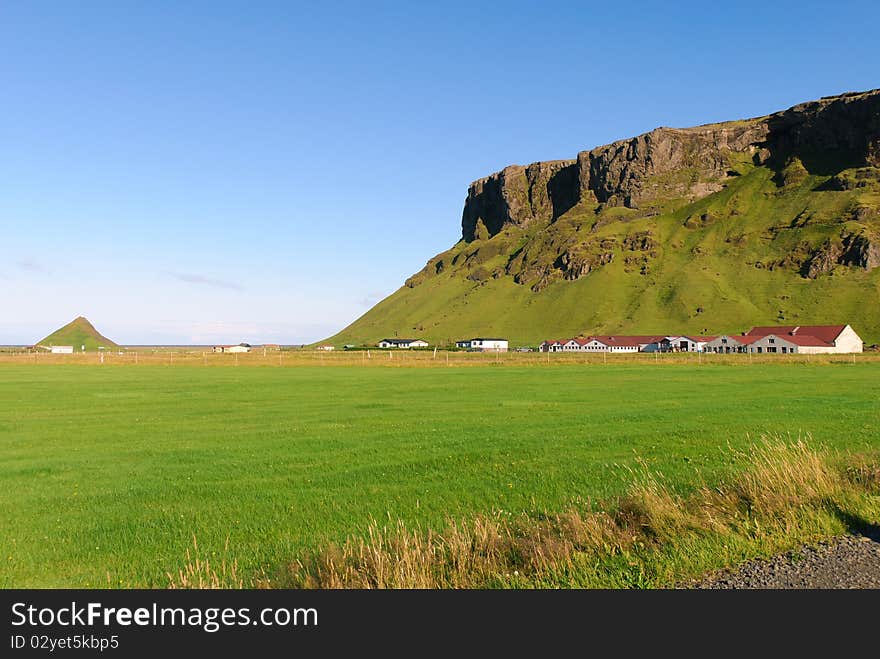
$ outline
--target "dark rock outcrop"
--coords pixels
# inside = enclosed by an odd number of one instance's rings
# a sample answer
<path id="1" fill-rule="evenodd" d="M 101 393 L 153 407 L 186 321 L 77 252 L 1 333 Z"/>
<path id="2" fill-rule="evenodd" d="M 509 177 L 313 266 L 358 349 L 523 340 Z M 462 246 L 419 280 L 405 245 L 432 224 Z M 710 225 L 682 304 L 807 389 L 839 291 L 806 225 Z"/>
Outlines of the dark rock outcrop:
<path id="1" fill-rule="evenodd" d="M 842 247 L 842 253 L 840 259 L 841 264 L 859 267 L 869 271 L 880 266 L 880 241 L 870 238 L 865 234 L 851 234 L 843 238 Z"/>
<path id="2" fill-rule="evenodd" d="M 523 227 L 535 220 L 549 222 L 558 217 L 575 205 L 578 199 L 576 160 L 533 163 L 527 167 L 512 165 L 501 171 L 472 183 L 469 188 L 462 219 L 463 238 L 468 241 L 478 238 L 476 229 L 480 221 L 485 226 L 490 236 L 494 236 L 507 224 Z"/>
<path id="3" fill-rule="evenodd" d="M 803 265 L 802 270 L 802 275 L 807 278 L 814 279 L 833 270 L 834 266 L 838 264 L 842 254 L 842 247 L 836 242 L 827 239 L 812 255 Z"/>
<path id="4" fill-rule="evenodd" d="M 777 161 L 781 162 L 793 156 L 799 157 L 809 172 L 819 174 L 833 174 L 841 169 L 864 166 L 880 166 L 880 90 L 862 93 L 849 93 L 800 104 L 789 109 L 769 116 L 765 120 L 768 130 L 765 146 Z"/>
<path id="5" fill-rule="evenodd" d="M 759 121 L 714 125 L 687 129 L 659 128 L 638 137 L 580 153 L 578 157 L 581 191 L 589 190 L 599 202 L 635 208 L 643 200 L 663 195 L 696 198 L 720 190 L 731 169 L 729 153 L 747 151 L 766 137 L 766 126 Z M 682 175 L 678 176 L 662 176 L 676 173 Z"/>
<path id="6" fill-rule="evenodd" d="M 842 235 L 840 241 L 827 239 L 802 265 L 801 274 L 808 278 L 814 279 L 833 270 L 836 265 L 858 267 L 868 271 L 880 266 L 880 241 L 864 233 L 850 233 Z"/>

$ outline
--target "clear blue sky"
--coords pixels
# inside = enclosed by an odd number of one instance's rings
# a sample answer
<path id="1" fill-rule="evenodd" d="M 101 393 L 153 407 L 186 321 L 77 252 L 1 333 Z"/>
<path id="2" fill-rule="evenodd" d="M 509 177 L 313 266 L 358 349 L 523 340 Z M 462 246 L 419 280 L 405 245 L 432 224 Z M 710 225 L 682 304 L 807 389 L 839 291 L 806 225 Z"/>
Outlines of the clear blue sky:
<path id="1" fill-rule="evenodd" d="M 3 0 L 0 14 L 0 343 L 31 343 L 78 315 L 87 315 L 105 334 L 122 343 L 311 342 L 337 331 L 401 285 L 405 278 L 459 239 L 462 206 L 469 182 L 512 163 L 572 157 L 581 150 L 663 126 L 683 126 L 764 114 L 824 95 L 880 87 L 879 8 L 878 2 L 745 2 L 567 3 L 393 2 L 52 2 Z"/>

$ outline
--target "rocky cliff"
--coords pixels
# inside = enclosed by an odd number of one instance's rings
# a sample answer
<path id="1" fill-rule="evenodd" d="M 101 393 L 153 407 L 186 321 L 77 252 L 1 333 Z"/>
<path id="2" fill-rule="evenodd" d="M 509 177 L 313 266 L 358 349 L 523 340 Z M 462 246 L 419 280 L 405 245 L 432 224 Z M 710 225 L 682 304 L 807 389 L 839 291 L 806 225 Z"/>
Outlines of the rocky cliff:
<path id="1" fill-rule="evenodd" d="M 645 134 L 579 153 L 576 160 L 537 162 L 526 167 L 515 165 L 470 184 L 462 218 L 462 238 L 472 242 L 483 229 L 491 237 L 508 225 L 525 226 L 536 221 L 551 222 L 579 203 L 634 208 L 662 200 L 679 199 L 691 201 L 721 190 L 730 177 L 739 174 L 732 166 L 745 157 L 780 169 L 796 158 L 808 173 L 832 173 L 842 169 L 864 166 L 880 167 L 880 90 L 824 98 L 764 117 L 685 129 L 659 128 Z"/>

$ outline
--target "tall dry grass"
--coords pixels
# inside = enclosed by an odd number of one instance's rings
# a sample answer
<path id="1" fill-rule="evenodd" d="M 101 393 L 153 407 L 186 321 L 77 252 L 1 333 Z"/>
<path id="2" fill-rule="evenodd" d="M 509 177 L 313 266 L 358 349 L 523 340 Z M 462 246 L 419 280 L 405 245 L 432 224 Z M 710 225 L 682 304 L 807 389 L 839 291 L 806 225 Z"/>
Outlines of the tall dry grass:
<path id="1" fill-rule="evenodd" d="M 227 537 L 223 552 L 219 564 L 206 557 L 201 556 L 196 536 L 193 535 L 193 547 L 186 550 L 186 561 L 183 567 L 179 569 L 174 573 L 167 573 L 169 589 L 244 589 L 244 579 L 239 575 L 237 560 L 228 561 L 229 549 L 229 538 Z"/>
<path id="2" fill-rule="evenodd" d="M 257 584 L 301 588 L 398 588 L 409 589 L 464 588 L 541 583 L 543 577 L 582 565 L 585 559 L 598 561 L 640 548 L 662 547 L 687 534 L 745 534 L 752 536 L 789 529 L 798 514 L 811 507 L 832 507 L 849 498 L 880 491 L 880 466 L 875 458 L 853 457 L 847 461 L 802 439 L 766 438 L 746 452 L 735 453 L 742 470 L 717 486 L 701 485 L 686 496 L 677 493 L 662 476 L 644 467 L 632 471 L 632 483 L 627 494 L 597 509 L 588 502 L 554 514 L 478 515 L 469 520 L 449 520 L 441 531 L 406 526 L 402 521 L 384 524 L 372 519 L 364 533 L 294 560 L 271 582 L 265 579 Z M 173 587 L 222 587 L 231 580 L 224 563 L 218 573 L 206 561 L 189 557 L 186 567 L 170 577 Z M 231 583 L 242 583 L 232 568 Z"/>
<path id="3" fill-rule="evenodd" d="M 806 506 L 825 505 L 880 481 L 876 463 L 866 463 L 855 469 L 843 470 L 830 452 L 810 446 L 807 441 L 772 438 L 737 456 L 745 468 L 725 483 L 712 487 L 704 484 L 685 497 L 674 491 L 660 474 L 633 472 L 633 482 L 627 494 L 602 510 L 572 508 L 558 514 L 535 517 L 524 514 L 517 517 L 479 516 L 469 521 L 449 521 L 441 532 L 413 530 L 401 522 L 388 526 L 372 522 L 364 536 L 350 538 L 340 547 L 333 547 L 293 562 L 287 570 L 291 586 L 329 588 L 444 588 L 483 587 L 513 575 L 536 581 L 544 574 L 573 566 L 576 559 L 609 557 L 638 547 L 668 543 L 685 533 L 732 533 L 774 524 Z"/>

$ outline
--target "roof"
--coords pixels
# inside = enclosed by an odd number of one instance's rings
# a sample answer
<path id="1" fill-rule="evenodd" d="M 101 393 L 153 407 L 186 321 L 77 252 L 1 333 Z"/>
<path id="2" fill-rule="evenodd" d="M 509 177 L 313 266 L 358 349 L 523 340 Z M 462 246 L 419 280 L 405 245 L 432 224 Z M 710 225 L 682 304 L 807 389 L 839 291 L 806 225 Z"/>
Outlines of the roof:
<path id="1" fill-rule="evenodd" d="M 762 336 L 766 336 L 772 334 L 781 337 L 788 335 L 794 336 L 803 335 L 817 338 L 827 344 L 833 343 L 848 325 L 821 325 L 819 326 L 764 326 L 754 327 L 746 333 L 747 335 Z"/>
<path id="2" fill-rule="evenodd" d="M 616 345 L 629 346 L 639 346 L 656 342 L 664 337 L 656 335 L 652 336 L 642 335 L 603 335 L 601 336 L 591 336 L 590 339 L 594 339 L 604 344 L 612 346 Z"/>
<path id="3" fill-rule="evenodd" d="M 411 343 L 417 341 L 421 341 L 421 339 L 393 338 L 385 338 L 379 342 L 398 343 Z"/>
<path id="4" fill-rule="evenodd" d="M 798 333 L 799 334 L 771 334 L 755 337 L 756 341 L 761 339 L 770 337 L 779 339 L 800 346 L 812 346 L 829 347 L 833 345 L 831 342 L 825 341 L 820 338 L 813 336 L 802 335 Z"/>

